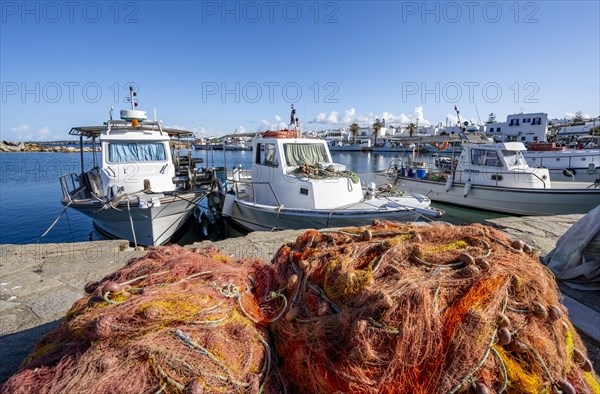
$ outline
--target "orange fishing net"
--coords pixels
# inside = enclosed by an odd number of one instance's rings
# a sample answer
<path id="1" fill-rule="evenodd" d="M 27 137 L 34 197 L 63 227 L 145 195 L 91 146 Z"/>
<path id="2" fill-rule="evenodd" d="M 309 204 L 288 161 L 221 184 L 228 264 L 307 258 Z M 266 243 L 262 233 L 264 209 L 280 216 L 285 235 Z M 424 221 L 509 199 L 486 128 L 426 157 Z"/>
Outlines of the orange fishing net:
<path id="1" fill-rule="evenodd" d="M 324 231 L 309 231 L 279 249 L 271 266 L 254 259 L 236 262 L 212 248 L 190 250 L 175 246 L 157 248 L 100 281 L 85 285 L 89 296 L 75 303 L 60 326 L 45 336 L 16 375 L 3 386 L 2 393 L 278 393 L 600 393 L 600 385 L 581 341 L 565 313 L 552 273 L 540 263 L 530 247 L 483 225 L 460 227 L 443 224 L 428 226 L 378 222 L 374 226 Z"/>
<path id="2" fill-rule="evenodd" d="M 248 275 L 253 266 L 261 266 L 259 261 L 234 262 L 231 258 L 218 254 L 215 249 L 197 249 L 193 251 L 177 246 L 157 247 L 142 258 L 131 261 L 128 265 L 98 282 L 86 284 L 86 291 L 91 294 L 75 303 L 60 326 L 45 336 L 37 345 L 18 373 L 3 386 L 3 393 L 183 393 L 221 392 L 256 393 L 275 387 L 268 333 L 261 323 L 261 311 L 249 289 Z"/>
<path id="3" fill-rule="evenodd" d="M 326 393 L 500 393 L 600 392 L 600 387 L 582 343 L 568 319 L 552 275 L 538 260 L 530 247 L 519 241 L 513 241 L 492 228 L 476 225 L 462 227 L 440 224 L 424 226 L 379 222 L 372 226 L 334 231 L 307 231 L 294 242 L 281 247 L 273 261 L 275 272 L 272 287 L 287 298 L 289 305 L 285 316 L 271 324 L 277 351 L 282 358 L 284 375 L 293 383 L 295 392 Z"/>

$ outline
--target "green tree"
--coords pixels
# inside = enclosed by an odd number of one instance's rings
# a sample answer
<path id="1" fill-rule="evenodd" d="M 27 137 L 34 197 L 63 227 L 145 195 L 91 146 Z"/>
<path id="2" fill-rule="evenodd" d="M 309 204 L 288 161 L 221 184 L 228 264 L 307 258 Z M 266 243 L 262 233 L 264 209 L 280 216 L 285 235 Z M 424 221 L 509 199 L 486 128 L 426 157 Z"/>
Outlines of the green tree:
<path id="1" fill-rule="evenodd" d="M 411 123 L 408 125 L 409 135 L 411 138 L 414 134 L 416 130 L 416 125 L 414 123 Z"/>
<path id="2" fill-rule="evenodd" d="M 584 121 L 583 115 L 582 111 L 577 111 L 574 116 L 572 120 L 573 123 L 579 123 Z"/>
<path id="3" fill-rule="evenodd" d="M 378 119 L 377 118 L 372 126 L 375 136 L 375 145 L 377 142 L 377 140 L 381 129 L 383 125 L 383 123 Z"/>
<path id="4" fill-rule="evenodd" d="M 349 127 L 352 137 L 352 142 L 355 143 L 357 138 L 358 132 L 360 128 L 358 124 L 356 123 L 352 123 Z"/>

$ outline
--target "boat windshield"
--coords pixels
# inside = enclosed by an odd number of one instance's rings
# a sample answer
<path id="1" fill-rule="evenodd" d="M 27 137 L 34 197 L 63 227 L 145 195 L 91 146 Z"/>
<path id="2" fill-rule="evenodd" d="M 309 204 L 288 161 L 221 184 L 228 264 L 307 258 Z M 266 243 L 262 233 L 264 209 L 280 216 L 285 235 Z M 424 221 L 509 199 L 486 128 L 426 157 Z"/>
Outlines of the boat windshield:
<path id="1" fill-rule="evenodd" d="M 472 164 L 482 166 L 502 167 L 503 165 L 499 158 L 497 153 L 495 150 L 483 149 L 472 149 L 471 154 L 471 160 Z"/>
<path id="2" fill-rule="evenodd" d="M 503 150 L 502 153 L 504 157 L 509 169 L 513 167 L 528 167 L 527 163 L 525 159 L 520 151 L 515 151 Z"/>
<path id="3" fill-rule="evenodd" d="M 298 166 L 303 163 L 308 164 L 314 164 L 327 162 L 329 161 L 326 148 L 323 144 L 305 143 L 288 143 L 283 145 L 284 154 L 287 166 Z"/>
<path id="4" fill-rule="evenodd" d="M 161 142 L 131 142 L 112 142 L 108 143 L 108 162 L 113 163 L 147 162 L 165 161 L 166 159 L 165 145 Z"/>

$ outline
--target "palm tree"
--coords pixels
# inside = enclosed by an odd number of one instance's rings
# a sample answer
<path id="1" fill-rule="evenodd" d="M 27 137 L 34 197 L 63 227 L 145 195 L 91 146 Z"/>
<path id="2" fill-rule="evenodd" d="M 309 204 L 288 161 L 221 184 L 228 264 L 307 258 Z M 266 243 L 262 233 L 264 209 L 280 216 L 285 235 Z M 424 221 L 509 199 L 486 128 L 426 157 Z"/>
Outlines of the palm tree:
<path id="1" fill-rule="evenodd" d="M 350 132 L 351 130 L 352 139 L 353 143 L 356 143 L 356 139 L 360 128 L 358 124 L 357 123 L 353 123 L 349 126 Z"/>
<path id="2" fill-rule="evenodd" d="M 409 135 L 411 138 L 416 130 L 416 125 L 414 123 L 411 123 L 408 125 Z"/>
<path id="3" fill-rule="evenodd" d="M 377 144 L 377 139 L 379 135 L 379 133 L 383 125 L 383 123 L 378 119 L 376 119 L 374 124 L 372 126 L 374 132 L 375 138 L 375 139 L 374 143 Z"/>

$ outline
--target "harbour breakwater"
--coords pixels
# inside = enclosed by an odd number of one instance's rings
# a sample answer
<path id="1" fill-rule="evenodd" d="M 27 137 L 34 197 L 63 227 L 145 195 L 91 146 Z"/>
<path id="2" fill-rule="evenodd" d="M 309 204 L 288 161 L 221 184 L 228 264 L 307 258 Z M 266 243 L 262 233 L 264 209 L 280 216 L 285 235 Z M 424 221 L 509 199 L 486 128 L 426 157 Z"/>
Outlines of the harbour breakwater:
<path id="1" fill-rule="evenodd" d="M 0 140 L 0 152 L 44 152 L 67 153 L 80 153 L 79 141 L 63 141 L 39 143 L 29 142 L 16 142 Z M 175 141 L 171 141 L 171 146 L 173 147 L 177 146 L 183 149 L 191 149 L 192 144 L 188 141 L 183 142 Z M 95 148 L 85 145 L 90 145 L 89 143 L 85 143 L 83 149 L 84 152 L 100 152 L 101 150 L 100 146 L 96 146 Z"/>
<path id="2" fill-rule="evenodd" d="M 70 306 L 85 294 L 83 288 L 88 281 L 97 280 L 122 267 L 132 258 L 143 256 L 147 251 L 131 248 L 127 241 L 98 241 L 94 242 L 24 245 L 0 245 L 0 346 L 3 363 L 0 367 L 0 382 L 6 380 L 16 369 L 42 335 L 58 325 Z M 584 215 L 566 215 L 540 218 L 527 217 L 494 219 L 484 223 L 500 229 L 512 237 L 523 241 L 539 249 L 542 255 L 547 254 L 554 246 L 559 237 Z M 191 248 L 215 246 L 225 255 L 231 256 L 235 259 L 254 258 L 270 261 L 282 244 L 295 240 L 304 230 L 279 232 L 254 232 L 244 237 L 215 242 L 206 241 L 186 246 Z M 598 304 L 587 307 L 567 295 L 564 303 L 569 310 L 569 317 L 584 336 L 590 356 L 597 369 L 600 364 L 599 339 L 594 337 L 598 330 L 596 323 L 600 312 Z"/>
<path id="3" fill-rule="evenodd" d="M 77 153 L 80 151 L 79 146 L 60 145 L 52 144 L 46 144 L 27 142 L 22 142 L 0 141 L 0 152 L 45 152 L 68 153 Z M 84 152 L 92 152 L 93 148 L 85 146 L 83 147 Z M 96 151 L 100 151 L 100 147 L 96 147 Z"/>

